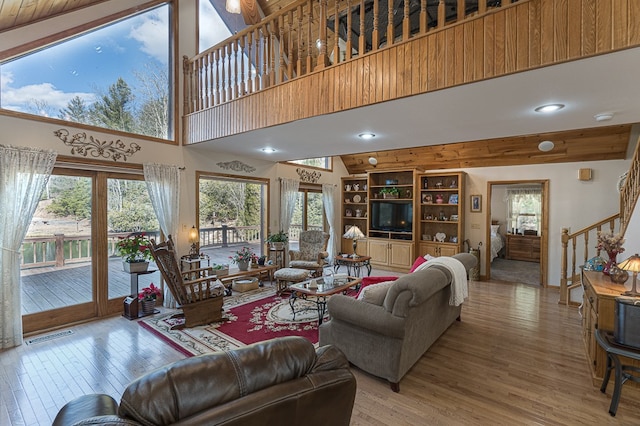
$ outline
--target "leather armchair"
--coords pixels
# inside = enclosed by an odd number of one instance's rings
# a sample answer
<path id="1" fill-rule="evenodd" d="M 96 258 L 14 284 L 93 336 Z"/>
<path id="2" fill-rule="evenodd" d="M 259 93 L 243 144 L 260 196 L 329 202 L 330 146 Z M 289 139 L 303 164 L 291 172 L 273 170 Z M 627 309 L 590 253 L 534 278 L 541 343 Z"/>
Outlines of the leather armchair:
<path id="1" fill-rule="evenodd" d="M 271 424 L 304 425 L 349 425 L 356 391 L 356 381 L 343 354 L 334 346 L 326 346 L 315 350 L 312 344 L 305 338 L 290 336 L 261 342 L 234 350 L 207 354 L 178 361 L 147 374 L 131 383 L 123 392 L 119 406 L 110 396 L 99 394 L 83 396 L 66 404 L 59 412 L 52 426 L 108 424 L 113 425 L 240 425 L 245 426 Z"/>

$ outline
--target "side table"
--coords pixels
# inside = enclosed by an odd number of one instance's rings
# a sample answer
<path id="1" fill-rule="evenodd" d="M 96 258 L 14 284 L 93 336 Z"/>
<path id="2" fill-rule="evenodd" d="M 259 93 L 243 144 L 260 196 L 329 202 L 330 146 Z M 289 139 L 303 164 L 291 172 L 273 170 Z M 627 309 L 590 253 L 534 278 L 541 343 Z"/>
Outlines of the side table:
<path id="1" fill-rule="evenodd" d="M 361 268 L 364 267 L 367 269 L 367 274 L 369 277 L 372 269 L 370 262 L 371 258 L 370 256 L 361 256 L 354 258 L 347 256 L 337 255 L 334 259 L 334 274 L 338 271 L 340 266 L 347 266 L 347 275 L 350 276 L 360 277 L 361 273 Z M 354 272 L 352 275 L 351 271 L 352 267 Z"/>
<path id="2" fill-rule="evenodd" d="M 280 270 L 280 268 L 284 268 L 285 254 L 285 248 L 279 249 L 274 248 L 273 246 L 269 245 L 269 257 L 270 261 L 273 257 L 273 264 L 277 266 Z"/>
<path id="3" fill-rule="evenodd" d="M 143 314 L 138 305 L 138 295 L 139 291 L 138 286 L 138 277 L 141 275 L 145 275 L 155 273 L 157 269 L 149 269 L 145 271 L 135 272 L 130 272 L 130 296 L 125 299 L 124 304 L 124 311 L 123 316 L 130 320 L 139 318 L 150 314 Z M 161 312 L 159 310 L 155 309 L 153 314 Z"/>
<path id="4" fill-rule="evenodd" d="M 612 396 L 609 412 L 611 416 L 615 416 L 620 398 L 623 384 L 628 380 L 640 383 L 640 368 L 629 365 L 623 365 L 618 356 L 624 356 L 636 360 L 640 360 L 640 349 L 635 349 L 630 347 L 617 344 L 614 339 L 613 333 L 599 329 L 596 332 L 596 339 L 599 345 L 606 351 L 607 357 L 607 364 L 605 373 L 602 384 L 600 389 L 602 393 L 605 393 L 610 376 L 611 370 L 615 370 L 614 390 Z"/>
<path id="5" fill-rule="evenodd" d="M 181 256 L 180 261 L 180 267 L 181 271 L 196 269 L 203 267 L 202 263 L 206 261 L 206 267 L 210 266 L 210 259 L 209 255 L 203 254 L 196 258 L 192 258 L 188 255 Z"/>

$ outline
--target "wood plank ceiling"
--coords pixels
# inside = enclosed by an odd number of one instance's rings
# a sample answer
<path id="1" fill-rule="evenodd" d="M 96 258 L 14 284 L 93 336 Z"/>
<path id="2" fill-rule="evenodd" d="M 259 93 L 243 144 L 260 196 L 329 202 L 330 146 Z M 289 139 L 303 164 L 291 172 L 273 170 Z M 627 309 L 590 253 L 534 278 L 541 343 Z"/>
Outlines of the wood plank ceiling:
<path id="1" fill-rule="evenodd" d="M 376 169 L 407 167 L 428 170 L 553 163 L 617 159 L 625 159 L 631 133 L 631 125 L 614 126 L 514 137 L 394 150 L 362 153 L 342 156 L 343 161 L 349 173 L 354 174 L 362 173 L 374 167 L 368 161 L 371 156 L 377 159 Z M 0 32 L 93 5 L 107 0 L 0 0 Z M 256 0 L 267 16 L 289 4 L 292 0 Z M 555 148 L 548 152 L 538 151 L 538 143 L 544 140 L 552 140 L 555 144 Z"/>

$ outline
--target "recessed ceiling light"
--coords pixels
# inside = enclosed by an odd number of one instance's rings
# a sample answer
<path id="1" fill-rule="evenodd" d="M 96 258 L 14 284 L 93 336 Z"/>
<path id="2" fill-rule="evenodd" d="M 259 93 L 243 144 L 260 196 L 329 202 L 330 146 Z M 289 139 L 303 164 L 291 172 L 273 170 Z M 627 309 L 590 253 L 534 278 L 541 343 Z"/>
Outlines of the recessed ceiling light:
<path id="1" fill-rule="evenodd" d="M 546 104 L 548 105 L 543 105 L 536 108 L 535 109 L 536 112 L 546 113 L 550 113 L 555 112 L 561 109 L 566 105 L 562 104 Z"/>
<path id="2" fill-rule="evenodd" d="M 540 151 L 545 152 L 551 151 L 554 147 L 554 142 L 547 140 L 539 143 L 538 148 Z"/>
<path id="3" fill-rule="evenodd" d="M 377 165 L 378 161 L 375 157 L 369 157 L 368 162 L 372 165 L 374 166 Z"/>
<path id="4" fill-rule="evenodd" d="M 265 153 L 273 153 L 277 151 L 273 148 L 269 147 L 264 147 L 266 148 L 262 148 L 261 151 Z"/>
<path id="5" fill-rule="evenodd" d="M 608 113 L 603 113 L 597 114 L 594 116 L 595 120 L 599 122 L 603 121 L 607 121 L 611 120 L 614 116 L 614 114 L 612 113 L 606 112 Z"/>
<path id="6" fill-rule="evenodd" d="M 362 139 L 367 140 L 371 139 L 375 137 L 375 134 L 369 132 L 365 132 L 358 135 L 358 137 Z"/>

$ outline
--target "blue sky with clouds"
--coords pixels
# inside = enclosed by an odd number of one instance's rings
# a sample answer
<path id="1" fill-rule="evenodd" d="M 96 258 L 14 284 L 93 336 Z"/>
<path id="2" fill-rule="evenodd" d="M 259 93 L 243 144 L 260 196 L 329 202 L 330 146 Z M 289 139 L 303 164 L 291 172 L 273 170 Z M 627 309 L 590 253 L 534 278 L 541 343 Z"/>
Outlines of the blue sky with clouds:
<path id="1" fill-rule="evenodd" d="M 33 99 L 47 104 L 55 117 L 59 109 L 64 108 L 73 97 L 80 96 L 89 104 L 95 99 L 96 93 L 103 93 L 121 77 L 135 90 L 136 80 L 134 72 L 142 72 L 147 64 L 158 64 L 167 67 L 169 51 L 168 34 L 169 9 L 167 5 L 62 43 L 44 50 L 36 52 L 1 65 L 0 69 L 1 103 L 2 108 L 33 113 Z"/>

